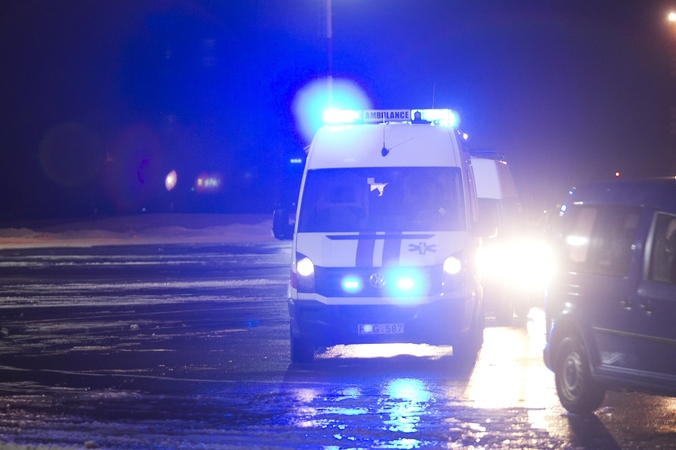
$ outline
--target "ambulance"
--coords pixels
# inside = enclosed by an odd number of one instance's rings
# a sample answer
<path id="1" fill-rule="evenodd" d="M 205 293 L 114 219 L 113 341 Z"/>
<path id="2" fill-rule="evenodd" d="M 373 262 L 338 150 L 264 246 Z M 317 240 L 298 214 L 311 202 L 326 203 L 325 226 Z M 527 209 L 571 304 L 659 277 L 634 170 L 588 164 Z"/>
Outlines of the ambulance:
<path id="1" fill-rule="evenodd" d="M 530 234 L 511 172 L 506 161 L 494 151 L 471 150 L 472 164 L 479 205 L 479 220 L 483 226 L 491 230 L 482 241 L 479 267 L 482 277 L 483 297 L 488 316 L 494 316 L 497 325 L 513 325 L 516 318 L 517 323 L 525 323 L 531 308 L 542 304 L 545 290 L 553 269 L 553 256 L 548 244 L 541 237 Z"/>
<path id="2" fill-rule="evenodd" d="M 456 129 L 457 115 L 451 110 L 429 109 L 425 110 L 332 110 L 324 112 L 324 125 L 316 134 L 308 150 L 294 221 L 290 222 L 287 209 L 275 210 L 273 217 L 273 233 L 277 239 L 293 239 L 290 282 L 288 290 L 291 360 L 295 363 L 313 361 L 317 349 L 343 344 L 391 343 L 424 343 L 434 345 L 451 345 L 454 358 L 473 362 L 483 342 L 484 318 L 480 280 L 476 267 L 476 255 L 481 242 L 476 191 L 469 154 L 462 134 Z"/>
<path id="3" fill-rule="evenodd" d="M 514 255 L 509 253 L 517 241 L 525 238 L 527 230 L 519 197 L 508 164 L 495 150 L 489 151 L 471 150 L 472 162 L 479 205 L 479 219 L 493 230 L 488 238 L 484 239 L 482 244 L 482 267 L 484 300 L 487 309 L 495 315 L 497 323 L 503 325 L 510 325 L 514 315 L 521 318 L 527 315 L 530 297 L 521 292 L 522 285 L 515 282 L 521 278 L 514 276 Z"/>

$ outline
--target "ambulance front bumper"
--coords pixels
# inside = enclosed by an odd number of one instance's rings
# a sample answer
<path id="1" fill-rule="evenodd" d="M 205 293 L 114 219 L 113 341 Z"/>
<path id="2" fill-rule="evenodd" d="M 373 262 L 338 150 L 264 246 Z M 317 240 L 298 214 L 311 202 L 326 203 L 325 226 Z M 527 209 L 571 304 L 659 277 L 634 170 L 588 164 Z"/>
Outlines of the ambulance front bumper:
<path id="1" fill-rule="evenodd" d="M 344 344 L 387 343 L 425 343 L 433 345 L 451 345 L 468 334 L 476 309 L 476 298 L 473 296 L 465 298 L 430 298 L 425 302 L 412 305 L 385 304 L 339 305 L 323 303 L 315 300 L 289 299 L 288 304 L 293 336 L 308 341 L 317 347 Z"/>

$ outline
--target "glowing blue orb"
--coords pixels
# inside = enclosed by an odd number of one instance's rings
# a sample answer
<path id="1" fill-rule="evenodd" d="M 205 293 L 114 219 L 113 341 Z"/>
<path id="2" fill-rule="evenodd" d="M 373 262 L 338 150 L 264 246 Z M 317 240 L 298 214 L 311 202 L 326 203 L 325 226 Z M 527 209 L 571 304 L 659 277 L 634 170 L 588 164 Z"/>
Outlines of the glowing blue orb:
<path id="1" fill-rule="evenodd" d="M 323 125 L 323 111 L 331 109 L 347 109 L 358 110 L 371 108 L 371 102 L 363 90 L 353 81 L 344 79 L 333 79 L 331 85 L 326 78 L 311 81 L 299 90 L 294 97 L 292 108 L 297 129 L 305 140 L 309 143 L 318 129 Z"/>

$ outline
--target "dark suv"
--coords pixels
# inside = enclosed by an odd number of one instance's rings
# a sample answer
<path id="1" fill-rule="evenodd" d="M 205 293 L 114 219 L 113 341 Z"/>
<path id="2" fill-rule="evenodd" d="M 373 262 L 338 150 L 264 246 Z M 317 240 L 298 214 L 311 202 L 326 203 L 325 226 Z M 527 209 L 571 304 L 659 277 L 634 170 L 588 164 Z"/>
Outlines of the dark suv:
<path id="1" fill-rule="evenodd" d="M 604 398 L 606 389 L 628 389 L 663 395 L 676 395 L 676 178 L 633 181 L 620 181 L 591 184 L 572 190 L 561 211 L 554 238 L 558 267 L 557 274 L 550 286 L 545 304 L 548 334 L 544 357 L 545 363 L 555 374 L 557 392 L 563 406 L 572 413 L 585 413 L 598 409 Z"/>

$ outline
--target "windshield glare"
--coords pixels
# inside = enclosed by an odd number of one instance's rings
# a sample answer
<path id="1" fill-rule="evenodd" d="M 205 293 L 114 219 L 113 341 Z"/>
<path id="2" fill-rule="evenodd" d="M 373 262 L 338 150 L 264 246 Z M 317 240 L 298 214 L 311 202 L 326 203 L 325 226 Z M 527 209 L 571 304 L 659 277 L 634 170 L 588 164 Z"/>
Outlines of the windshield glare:
<path id="1" fill-rule="evenodd" d="M 304 188 L 299 221 L 299 232 L 420 231 L 463 231 L 465 227 L 464 202 L 460 169 L 449 167 L 407 167 L 403 168 L 359 168 L 321 169 L 308 171 Z"/>

